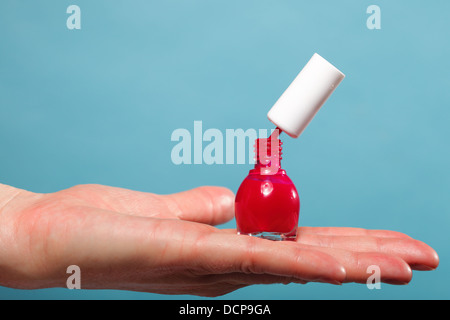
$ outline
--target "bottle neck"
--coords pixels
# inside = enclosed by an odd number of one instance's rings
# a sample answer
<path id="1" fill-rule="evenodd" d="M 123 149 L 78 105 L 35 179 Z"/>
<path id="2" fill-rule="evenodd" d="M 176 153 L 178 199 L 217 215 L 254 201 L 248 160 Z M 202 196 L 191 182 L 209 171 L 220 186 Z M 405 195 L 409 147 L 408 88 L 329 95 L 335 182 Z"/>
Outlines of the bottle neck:
<path id="1" fill-rule="evenodd" d="M 268 138 L 262 138 L 256 139 L 254 147 L 255 155 L 255 165 L 254 169 L 259 170 L 260 174 L 271 175 L 278 173 L 281 168 L 282 143 L 278 137 L 279 133 L 273 134 Z"/>

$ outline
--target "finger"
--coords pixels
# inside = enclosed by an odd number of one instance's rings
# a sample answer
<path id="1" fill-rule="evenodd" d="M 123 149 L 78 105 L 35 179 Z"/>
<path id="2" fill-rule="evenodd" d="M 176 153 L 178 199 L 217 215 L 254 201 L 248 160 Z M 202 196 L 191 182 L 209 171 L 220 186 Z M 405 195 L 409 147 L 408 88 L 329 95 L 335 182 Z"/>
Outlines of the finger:
<path id="1" fill-rule="evenodd" d="M 186 191 L 174 194 L 162 196 L 165 201 L 167 202 L 169 210 L 179 218 L 184 220 L 214 225 L 224 223 L 230 220 L 234 217 L 234 195 L 229 189 L 221 187 L 215 187 L 210 186 L 206 187 L 201 187 Z"/>
<path id="2" fill-rule="evenodd" d="M 432 270 L 438 267 L 439 262 L 439 258 L 437 254 L 431 247 L 420 241 L 409 238 L 383 238 L 371 236 L 327 236 L 300 232 L 297 239 L 298 243 L 315 246 L 342 249 L 357 252 L 374 252 L 387 254 L 401 258 L 413 268 L 417 270 Z"/>
<path id="3" fill-rule="evenodd" d="M 159 291 L 157 289 L 155 293 L 172 294 L 183 294 L 196 295 L 210 297 L 217 297 L 247 286 L 259 284 L 288 284 L 292 283 L 305 284 L 308 282 L 291 277 L 286 277 L 263 274 L 259 275 L 249 274 L 244 274 L 237 272 L 235 273 L 204 276 L 194 282 L 185 281 L 176 286 L 172 286 Z M 140 291 L 146 291 L 141 289 Z"/>
<path id="4" fill-rule="evenodd" d="M 60 192 L 61 194 L 74 196 L 83 201 L 96 208 L 131 215 L 160 218 L 166 218 L 171 219 L 175 218 L 216 225 L 227 221 L 233 218 L 234 212 L 234 195 L 229 189 L 214 186 L 202 187 L 179 193 L 168 195 L 160 195 L 114 187 L 92 184 L 94 185 L 79 185 Z"/>
<path id="5" fill-rule="evenodd" d="M 308 282 L 292 277 L 287 277 L 264 274 L 245 274 L 238 272 L 233 273 L 205 276 L 198 280 L 195 285 L 191 283 L 186 283 L 181 288 L 185 294 L 195 294 L 210 297 L 215 297 L 226 294 L 241 288 L 252 285 L 265 284 L 284 284 L 286 285 L 292 283 L 301 284 L 305 284 Z M 172 293 L 176 294 L 180 294 L 180 287 L 179 287 Z"/>
<path id="6" fill-rule="evenodd" d="M 324 252 L 333 257 L 342 264 L 346 271 L 346 278 L 344 282 L 366 283 L 375 270 L 379 270 L 379 281 L 392 284 L 406 284 L 410 282 L 412 277 L 412 271 L 409 265 L 401 258 L 387 254 L 375 252 L 357 252 L 340 249 L 336 249 L 324 247 L 318 247 L 312 246 L 313 249 Z M 306 248 L 311 247 L 307 245 Z"/>
<path id="7" fill-rule="evenodd" d="M 412 239 L 407 235 L 396 231 L 384 230 L 372 230 L 360 228 L 342 227 L 299 227 L 299 233 L 306 234 L 310 234 L 330 236 L 370 236 L 384 238 L 407 238 Z"/>
<path id="8" fill-rule="evenodd" d="M 424 271 L 437 269 L 439 262 L 439 258 L 436 251 L 421 241 L 415 240 L 405 235 L 393 231 L 381 230 L 370 230 L 350 228 L 321 228 L 301 227 L 298 233 L 297 242 L 318 247 L 327 247 L 339 249 L 344 249 L 359 252 L 377 252 L 384 253 L 400 257 L 410 265 L 412 269 Z M 235 229 L 225 229 L 222 231 L 230 234 L 237 233 Z M 365 236 L 365 234 L 371 234 L 377 236 Z"/>
<path id="9" fill-rule="evenodd" d="M 293 242 L 292 244 L 301 248 L 323 252 L 333 257 L 344 267 L 346 274 L 346 278 L 344 282 L 366 283 L 368 278 L 372 274 L 367 272 L 368 268 L 372 266 L 376 266 L 380 268 L 381 274 L 381 281 L 386 283 L 395 284 L 406 284 L 411 280 L 412 274 L 410 266 L 401 258 L 387 254 L 376 252 L 356 252 L 337 248 L 322 246 L 306 244 L 300 241 L 298 242 Z M 223 229 L 221 231 L 227 234 L 231 234 L 236 233 L 236 230 L 232 229 Z"/>
<path id="10" fill-rule="evenodd" d="M 289 277 L 304 281 L 327 282 L 327 283 L 340 284 L 345 278 L 345 268 L 331 256 L 325 253 L 316 250 L 300 248 L 287 242 L 278 242 L 246 236 L 226 233 L 228 232 L 214 232 L 196 242 L 197 248 L 202 248 L 195 254 L 203 264 L 209 266 L 204 272 L 219 274 L 234 272 L 238 272 L 246 274 L 267 274 L 285 277 Z"/>
<path id="11" fill-rule="evenodd" d="M 231 284 L 245 286 L 261 284 L 284 284 L 286 285 L 292 283 L 302 284 L 306 284 L 308 282 L 294 277 L 286 276 L 282 276 L 266 274 L 247 274 L 236 272 L 227 274 L 217 275 L 212 277 L 214 283 L 229 283 Z"/>
<path id="12" fill-rule="evenodd" d="M 359 228 L 345 227 L 299 227 L 298 234 L 311 234 L 321 236 L 370 236 L 382 238 L 398 238 L 413 239 L 405 234 L 399 232 L 387 230 L 372 230 Z M 232 233 L 237 231 L 229 228 L 227 232 Z"/>
<path id="13" fill-rule="evenodd" d="M 116 187 L 94 184 L 87 184 L 85 185 L 78 185 L 65 190 L 60 191 L 54 194 L 59 194 L 64 197 L 69 197 L 79 199 L 81 203 L 101 210 L 113 211 L 117 213 L 140 216 L 150 217 L 173 218 L 170 211 L 168 210 L 166 202 L 158 194 L 137 191 Z"/>

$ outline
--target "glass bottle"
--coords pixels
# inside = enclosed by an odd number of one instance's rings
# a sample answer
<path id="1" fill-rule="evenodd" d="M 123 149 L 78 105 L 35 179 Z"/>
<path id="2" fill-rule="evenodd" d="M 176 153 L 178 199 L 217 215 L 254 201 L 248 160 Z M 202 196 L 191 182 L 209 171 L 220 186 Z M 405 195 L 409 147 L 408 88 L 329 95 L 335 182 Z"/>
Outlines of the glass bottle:
<path id="1" fill-rule="evenodd" d="M 255 140 L 255 166 L 249 173 L 240 186 L 236 195 L 235 206 L 235 211 L 238 233 L 272 240 L 285 241 L 295 241 L 297 233 L 300 205 L 298 193 L 295 186 L 280 164 L 281 157 L 282 143 L 279 139 L 279 130 L 278 127 L 269 138 Z"/>

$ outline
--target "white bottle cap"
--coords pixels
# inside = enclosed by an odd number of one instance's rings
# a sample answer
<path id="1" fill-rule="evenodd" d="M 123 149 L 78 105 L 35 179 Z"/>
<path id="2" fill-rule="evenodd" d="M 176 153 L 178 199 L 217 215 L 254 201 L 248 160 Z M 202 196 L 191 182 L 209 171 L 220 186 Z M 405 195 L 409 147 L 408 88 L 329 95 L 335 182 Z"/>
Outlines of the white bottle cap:
<path id="1" fill-rule="evenodd" d="M 293 138 L 297 138 L 303 131 L 324 103 L 343 79 L 346 76 L 330 63 L 319 55 L 316 52 L 309 61 L 282 95 L 268 113 L 268 119 L 283 131 Z"/>

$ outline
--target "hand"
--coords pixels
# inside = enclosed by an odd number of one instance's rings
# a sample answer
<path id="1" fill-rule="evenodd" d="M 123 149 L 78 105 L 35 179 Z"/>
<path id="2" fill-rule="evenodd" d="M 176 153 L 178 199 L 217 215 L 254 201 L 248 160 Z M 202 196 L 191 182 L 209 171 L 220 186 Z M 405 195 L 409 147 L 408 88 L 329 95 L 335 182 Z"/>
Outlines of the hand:
<path id="1" fill-rule="evenodd" d="M 381 267 L 381 281 L 396 284 L 406 284 L 412 279 L 412 269 L 431 270 L 438 266 L 438 256 L 432 248 L 401 233 L 350 228 L 300 228 L 298 242 L 276 242 L 236 234 L 236 230 L 224 230 L 213 227 L 234 218 L 234 196 L 228 189 L 217 187 L 203 187 L 171 195 L 159 195 L 97 185 L 81 185 L 50 194 L 39 194 L 0 185 L 0 285 L 28 289 L 66 286 L 68 265 L 76 265 L 81 268 L 81 289 L 118 289 L 170 294 L 190 294 L 204 296 L 218 296 L 251 284 L 324 282 L 339 284 L 346 282 L 365 283 L 368 277 L 367 266 L 374 265 Z"/>

